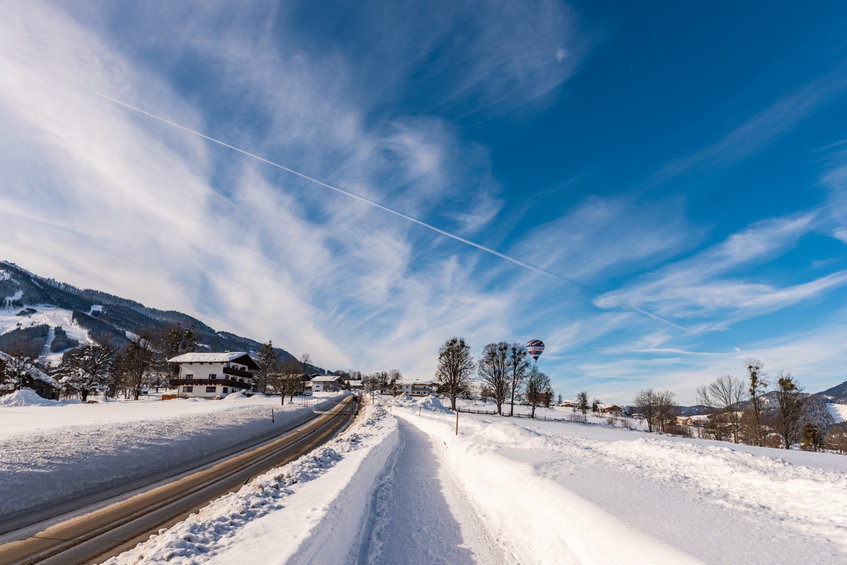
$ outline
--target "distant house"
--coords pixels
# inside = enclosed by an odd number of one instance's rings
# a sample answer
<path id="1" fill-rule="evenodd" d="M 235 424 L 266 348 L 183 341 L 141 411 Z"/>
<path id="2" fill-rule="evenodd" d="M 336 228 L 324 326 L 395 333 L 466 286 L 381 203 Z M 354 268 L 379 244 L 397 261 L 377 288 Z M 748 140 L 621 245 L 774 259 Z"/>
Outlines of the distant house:
<path id="1" fill-rule="evenodd" d="M 360 391 L 364 389 L 364 385 L 363 380 L 359 379 L 357 380 L 346 380 L 346 384 L 349 389 L 353 391 Z"/>
<path id="2" fill-rule="evenodd" d="M 431 394 L 435 391 L 432 380 L 419 379 L 415 380 L 411 379 L 401 379 L 396 382 L 395 385 L 400 394 L 407 394 L 411 396 L 426 396 Z"/>
<path id="3" fill-rule="evenodd" d="M 11 392 L 16 388 L 30 388 L 43 398 L 51 400 L 59 400 L 59 384 L 51 377 L 35 367 L 29 367 L 25 372 L 22 382 L 16 384 L 12 383 L 8 383 L 4 385 L 0 385 L 0 394 Z M 7 364 L 11 365 L 15 362 L 13 357 L 1 351 L 0 352 L 0 374 L 4 373 Z"/>
<path id="4" fill-rule="evenodd" d="M 191 397 L 212 398 L 221 397 L 234 392 L 252 390 L 254 386 L 254 377 L 252 371 L 259 369 L 255 360 L 248 354 L 244 352 L 229 352 L 225 353 L 188 353 L 169 359 L 169 363 L 179 363 L 179 377 L 170 380 L 170 387 L 177 389 L 177 395 L 181 397 Z"/>
<path id="5" fill-rule="evenodd" d="M 344 384 L 343 378 L 341 376 L 333 375 L 317 375 L 310 380 L 311 386 L 313 392 L 335 392 L 339 391 L 343 388 Z"/>
<path id="6" fill-rule="evenodd" d="M 622 416 L 623 412 L 620 406 L 612 405 L 613 406 L 604 407 L 602 411 L 604 414 L 608 414 L 614 416 Z"/>

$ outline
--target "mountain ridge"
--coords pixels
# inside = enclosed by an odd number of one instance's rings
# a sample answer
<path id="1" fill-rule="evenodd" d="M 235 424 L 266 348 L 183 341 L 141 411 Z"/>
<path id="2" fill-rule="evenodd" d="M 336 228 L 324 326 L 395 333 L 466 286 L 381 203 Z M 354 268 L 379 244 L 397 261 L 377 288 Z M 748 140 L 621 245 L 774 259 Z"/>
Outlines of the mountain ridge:
<path id="1" fill-rule="evenodd" d="M 185 327 L 193 327 L 199 345 L 209 351 L 244 351 L 255 354 L 262 346 L 261 342 L 226 331 L 217 331 L 197 318 L 175 310 L 161 310 L 148 307 L 140 302 L 93 289 L 81 289 L 69 284 L 40 276 L 9 261 L 0 261 L 0 307 L 14 311 L 22 320 L 35 313 L 38 306 L 48 306 L 70 311 L 74 322 L 86 330 L 90 338 L 98 342 L 109 340 L 119 347 L 129 340 L 128 334 L 137 334 L 145 329 L 160 330 L 178 323 Z M 283 348 L 274 347 L 281 361 L 295 358 L 292 354 Z M 24 331 L 23 324 L 19 323 L 15 329 L 1 333 L 0 338 L 8 340 L 10 333 Z M 309 366 L 314 372 L 326 373 L 321 367 Z M 37 332 L 38 339 L 42 339 L 41 334 Z"/>

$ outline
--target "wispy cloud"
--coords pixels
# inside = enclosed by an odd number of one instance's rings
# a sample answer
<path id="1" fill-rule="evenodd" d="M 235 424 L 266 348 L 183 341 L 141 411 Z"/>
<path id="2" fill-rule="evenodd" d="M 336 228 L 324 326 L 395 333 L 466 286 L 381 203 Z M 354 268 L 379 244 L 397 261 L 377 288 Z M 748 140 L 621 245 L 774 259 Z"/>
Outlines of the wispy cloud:
<path id="1" fill-rule="evenodd" d="M 842 94 L 847 86 L 847 78 L 842 67 L 816 80 L 777 100 L 767 108 L 751 118 L 714 143 L 695 152 L 688 156 L 670 161 L 653 174 L 646 182 L 646 186 L 651 187 L 665 182 L 680 175 L 723 167 L 737 163 L 774 143 L 804 119 L 809 117 L 818 109 Z"/>
<path id="2" fill-rule="evenodd" d="M 641 203 L 625 197 L 613 198 L 590 197 L 559 218 L 531 230 L 510 252 L 544 268 L 556 270 L 580 281 L 595 279 L 613 270 L 618 277 L 629 269 L 643 269 L 652 262 L 658 262 L 695 244 L 703 235 L 686 221 L 684 209 L 681 202 Z"/>
<path id="3" fill-rule="evenodd" d="M 734 316 L 746 317 L 781 308 L 818 295 L 827 290 L 843 285 L 847 280 L 844 272 L 836 272 L 802 284 L 781 288 L 765 283 L 738 280 L 738 274 L 747 272 L 752 267 L 769 261 L 785 253 L 796 245 L 799 239 L 818 226 L 819 213 L 807 212 L 798 215 L 762 221 L 691 257 L 671 264 L 625 288 L 607 293 L 597 298 L 594 303 L 601 308 L 643 307 L 672 318 L 704 317 L 720 312 L 731 312 Z"/>

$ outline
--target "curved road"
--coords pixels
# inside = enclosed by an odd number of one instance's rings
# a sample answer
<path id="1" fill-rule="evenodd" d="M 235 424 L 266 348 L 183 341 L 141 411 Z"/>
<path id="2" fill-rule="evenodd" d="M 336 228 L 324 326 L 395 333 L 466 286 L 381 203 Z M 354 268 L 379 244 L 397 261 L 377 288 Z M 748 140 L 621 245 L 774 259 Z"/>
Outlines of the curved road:
<path id="1" fill-rule="evenodd" d="M 295 459 L 329 440 L 348 424 L 355 413 L 355 398 L 350 396 L 302 427 L 282 437 L 198 471 L 106 506 L 46 527 L 32 536 L 0 545 L 0 564 L 54 563 L 64 565 L 104 560 L 134 545 L 162 527 L 169 527 L 214 499 L 239 488 L 252 477 L 262 472 Z"/>

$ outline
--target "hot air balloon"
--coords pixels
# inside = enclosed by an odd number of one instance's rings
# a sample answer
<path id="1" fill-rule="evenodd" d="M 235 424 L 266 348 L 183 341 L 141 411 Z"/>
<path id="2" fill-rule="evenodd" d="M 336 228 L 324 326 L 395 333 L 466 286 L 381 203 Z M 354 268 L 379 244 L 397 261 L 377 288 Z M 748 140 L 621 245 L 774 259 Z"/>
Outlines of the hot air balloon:
<path id="1" fill-rule="evenodd" d="M 536 362 L 544 350 L 545 348 L 544 343 L 540 340 L 534 339 L 529 341 L 526 345 L 526 349 Z"/>

